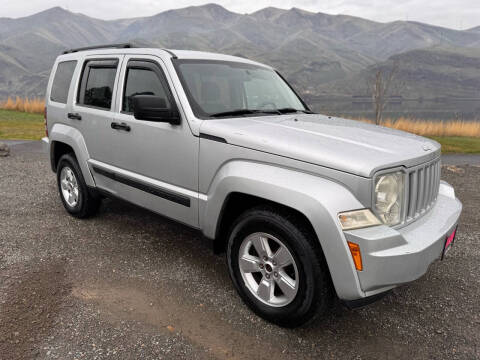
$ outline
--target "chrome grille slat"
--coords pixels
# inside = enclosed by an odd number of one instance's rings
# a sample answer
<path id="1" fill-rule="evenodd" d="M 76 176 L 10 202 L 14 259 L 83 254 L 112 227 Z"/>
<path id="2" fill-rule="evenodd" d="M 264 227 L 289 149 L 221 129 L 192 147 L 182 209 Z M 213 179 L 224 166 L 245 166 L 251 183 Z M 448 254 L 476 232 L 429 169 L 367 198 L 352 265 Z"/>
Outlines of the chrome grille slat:
<path id="1" fill-rule="evenodd" d="M 426 167 L 427 171 L 427 175 L 428 174 L 427 178 L 428 180 L 426 184 L 426 190 L 427 194 L 426 198 L 425 205 L 424 204 L 425 209 L 429 207 L 430 202 L 431 186 L 432 182 L 431 175 L 431 167 L 430 165 Z"/>
<path id="2" fill-rule="evenodd" d="M 441 163 L 440 160 L 437 164 L 437 180 L 435 194 L 436 194 L 436 198 L 438 198 L 439 189 L 440 185 L 441 175 Z"/>
<path id="3" fill-rule="evenodd" d="M 434 176 L 433 172 L 434 168 L 434 164 L 433 164 L 428 167 L 429 176 L 428 191 L 428 198 L 427 205 L 425 205 L 429 208 L 431 204 L 433 195 Z"/>
<path id="4" fill-rule="evenodd" d="M 417 188 L 417 172 L 415 171 L 409 174 L 409 202 L 408 217 L 411 218 L 415 217 L 416 207 L 417 200 L 416 191 L 411 191 Z"/>
<path id="5" fill-rule="evenodd" d="M 430 166 L 427 166 L 425 169 L 425 197 L 423 201 L 422 211 L 423 210 L 425 210 L 427 208 L 429 199 L 430 181 Z"/>
<path id="6" fill-rule="evenodd" d="M 417 211 L 415 212 L 419 213 L 423 207 L 424 193 L 424 178 L 425 169 L 419 169 L 418 173 L 419 177 L 418 196 L 417 207 Z"/>
<path id="7" fill-rule="evenodd" d="M 440 161 L 438 159 L 432 162 L 418 166 L 407 171 L 408 191 L 409 189 L 407 208 L 404 217 L 405 217 L 404 222 L 409 222 L 419 217 L 432 207 L 438 196 L 441 172 Z"/>
<path id="8" fill-rule="evenodd" d="M 431 177 L 430 166 L 428 166 L 426 167 L 426 171 L 427 177 L 426 175 L 425 190 L 426 194 L 423 208 L 426 209 L 427 209 L 429 204 L 430 198 L 430 189 Z"/>

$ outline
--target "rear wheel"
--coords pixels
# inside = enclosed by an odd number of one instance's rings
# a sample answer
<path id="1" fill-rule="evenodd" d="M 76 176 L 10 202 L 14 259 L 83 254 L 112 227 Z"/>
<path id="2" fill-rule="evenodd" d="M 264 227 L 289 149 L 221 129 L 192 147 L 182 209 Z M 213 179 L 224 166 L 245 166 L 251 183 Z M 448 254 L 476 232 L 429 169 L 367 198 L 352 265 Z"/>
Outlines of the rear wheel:
<path id="1" fill-rule="evenodd" d="M 85 182 L 77 161 L 73 154 L 65 154 L 60 159 L 57 166 L 57 182 L 60 195 L 63 204 L 66 210 L 72 215 L 78 218 L 86 218 L 95 214 L 100 204 L 100 199 L 93 191 L 89 189 Z"/>
<path id="2" fill-rule="evenodd" d="M 237 219 L 232 228 L 229 239 L 227 257 L 231 277 L 238 292 L 247 305 L 259 315 L 269 321 L 285 327 L 294 327 L 304 324 L 329 309 L 333 295 L 332 286 L 324 258 L 317 240 L 301 219 L 287 212 L 280 212 L 270 207 L 261 207 L 247 211 Z"/>

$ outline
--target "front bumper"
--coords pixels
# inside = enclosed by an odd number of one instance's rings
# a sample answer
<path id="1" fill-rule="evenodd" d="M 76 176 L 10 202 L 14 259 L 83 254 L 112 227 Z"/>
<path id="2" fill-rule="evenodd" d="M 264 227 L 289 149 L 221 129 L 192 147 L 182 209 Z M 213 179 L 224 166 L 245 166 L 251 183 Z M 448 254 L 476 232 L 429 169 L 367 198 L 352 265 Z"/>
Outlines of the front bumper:
<path id="1" fill-rule="evenodd" d="M 442 181 L 436 203 L 428 213 L 414 222 L 402 228 L 394 229 L 383 225 L 374 227 L 354 230 L 344 232 L 346 240 L 358 244 L 361 250 L 363 265 L 363 271 L 357 271 L 359 282 L 365 296 L 371 296 L 388 290 L 400 284 L 410 282 L 417 279 L 426 273 L 431 263 L 442 256 L 446 237 L 456 228 L 462 208 L 462 204 L 455 196 L 453 188 L 448 184 Z"/>

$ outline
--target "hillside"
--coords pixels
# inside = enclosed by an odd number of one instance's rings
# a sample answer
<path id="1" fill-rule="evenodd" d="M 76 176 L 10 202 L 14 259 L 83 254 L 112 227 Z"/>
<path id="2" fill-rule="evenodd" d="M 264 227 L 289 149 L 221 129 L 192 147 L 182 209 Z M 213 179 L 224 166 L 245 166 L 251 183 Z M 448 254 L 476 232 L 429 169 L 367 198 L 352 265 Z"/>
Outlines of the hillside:
<path id="1" fill-rule="evenodd" d="M 325 94 L 348 95 L 355 95 L 366 94 L 365 88 L 368 81 L 378 69 L 382 69 L 388 75 L 394 66 L 398 67 L 393 84 L 393 92 L 397 95 L 402 95 L 408 98 L 459 97 L 480 96 L 480 49 L 466 48 L 444 48 L 434 47 L 427 49 L 413 50 L 393 56 L 387 60 L 371 66 L 343 80 L 330 83 L 319 88 L 319 93 Z"/>
<path id="2" fill-rule="evenodd" d="M 427 97 L 439 94 L 453 94 L 457 96 L 474 96 L 478 91 L 478 80 L 472 70 L 471 61 L 477 57 L 476 49 L 480 49 L 480 28 L 459 31 L 413 22 L 380 23 L 350 16 L 314 13 L 295 8 L 284 10 L 270 7 L 250 14 L 238 14 L 214 4 L 167 11 L 148 17 L 107 21 L 92 18 L 56 7 L 27 17 L 15 19 L 0 18 L 0 99 L 10 95 L 43 96 L 47 77 L 55 57 L 64 49 L 105 43 L 133 41 L 145 44 L 170 48 L 206 50 L 243 56 L 273 65 L 281 71 L 301 92 L 316 95 L 332 91 L 343 96 L 356 92 L 361 81 L 355 82 L 377 66 L 386 66 L 395 59 L 406 63 L 401 76 L 411 80 L 420 75 L 423 83 L 413 91 Z M 455 57 L 455 51 L 451 51 L 452 47 L 466 48 Z M 430 55 L 434 61 L 429 63 Z M 452 63 L 456 66 L 453 72 Z"/>

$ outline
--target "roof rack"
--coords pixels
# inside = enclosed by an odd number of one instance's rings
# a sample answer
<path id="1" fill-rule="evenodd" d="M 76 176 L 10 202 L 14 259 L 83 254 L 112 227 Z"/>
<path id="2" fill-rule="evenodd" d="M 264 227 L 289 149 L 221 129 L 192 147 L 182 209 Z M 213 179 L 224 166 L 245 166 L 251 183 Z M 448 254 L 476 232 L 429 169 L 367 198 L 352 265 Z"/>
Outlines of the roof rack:
<path id="1" fill-rule="evenodd" d="M 160 49 L 166 52 L 171 55 L 173 59 L 177 59 L 177 57 L 175 53 L 174 53 L 170 50 L 163 48 Z"/>
<path id="2" fill-rule="evenodd" d="M 129 43 L 121 43 L 117 44 L 111 44 L 92 46 L 79 48 L 71 49 L 64 51 L 63 54 L 73 53 L 77 52 L 82 51 L 97 49 L 120 48 L 132 48 L 136 47 L 133 44 Z"/>

